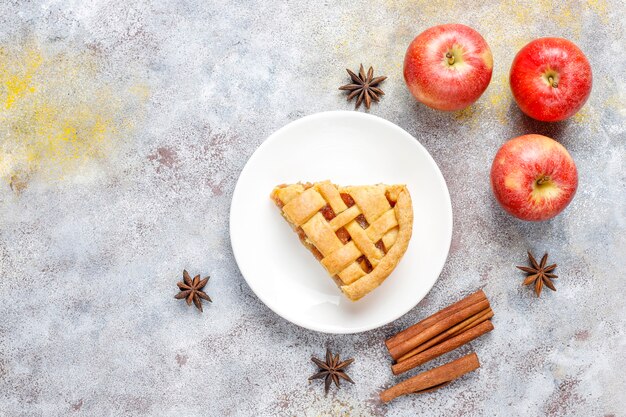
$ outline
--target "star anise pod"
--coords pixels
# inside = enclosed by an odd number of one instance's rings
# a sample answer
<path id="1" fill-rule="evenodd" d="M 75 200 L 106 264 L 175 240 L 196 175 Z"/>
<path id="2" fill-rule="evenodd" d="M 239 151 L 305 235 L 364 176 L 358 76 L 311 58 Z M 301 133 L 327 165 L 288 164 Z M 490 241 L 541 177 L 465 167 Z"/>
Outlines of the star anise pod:
<path id="1" fill-rule="evenodd" d="M 549 272 L 553 271 L 558 265 L 554 264 L 546 266 L 548 255 L 546 252 L 538 264 L 536 260 L 530 252 L 528 252 L 528 256 L 532 267 L 517 266 L 517 268 L 529 274 L 524 281 L 522 285 L 529 285 L 534 282 L 534 289 L 537 296 L 539 297 L 544 285 L 554 291 L 556 291 L 556 288 L 551 280 L 557 278 L 557 275 Z"/>
<path id="2" fill-rule="evenodd" d="M 201 280 L 199 275 L 195 276 L 192 280 L 188 272 L 184 269 L 183 274 L 183 282 L 178 282 L 177 285 L 180 289 L 179 293 L 175 295 L 175 299 L 186 299 L 187 304 L 191 305 L 192 301 L 197 308 L 201 311 L 203 310 L 201 298 L 202 299 L 212 302 L 209 296 L 202 290 L 208 282 L 209 276 Z"/>
<path id="3" fill-rule="evenodd" d="M 358 75 L 353 72 L 349 69 L 346 69 L 351 78 L 353 83 L 339 87 L 339 90 L 346 90 L 350 92 L 346 100 L 351 100 L 356 96 L 357 98 L 355 108 L 358 108 L 364 100 L 367 109 L 370 108 L 372 100 L 379 102 L 380 96 L 385 94 L 382 90 L 376 86 L 386 79 L 386 76 L 382 76 L 373 78 L 373 69 L 371 66 L 366 75 L 362 63 Z"/>
<path id="4" fill-rule="evenodd" d="M 354 384 L 354 381 L 345 373 L 344 369 L 350 365 L 354 360 L 353 358 L 340 362 L 339 355 L 333 356 L 327 347 L 326 356 L 326 362 L 312 356 L 311 360 L 320 368 L 319 372 L 310 377 L 309 381 L 314 379 L 325 378 L 325 391 L 327 394 L 332 381 L 339 389 L 340 385 L 340 378 Z"/>

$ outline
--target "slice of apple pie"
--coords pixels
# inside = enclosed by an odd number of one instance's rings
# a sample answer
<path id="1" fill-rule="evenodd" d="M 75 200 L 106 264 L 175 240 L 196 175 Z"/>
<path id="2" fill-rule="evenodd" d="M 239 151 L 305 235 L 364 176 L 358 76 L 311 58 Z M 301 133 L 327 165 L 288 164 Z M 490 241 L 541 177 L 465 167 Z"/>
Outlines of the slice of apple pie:
<path id="1" fill-rule="evenodd" d="M 393 271 L 406 251 L 412 232 L 413 212 L 410 194 L 405 185 L 393 185 L 337 186 L 328 181 L 314 183 L 301 183 L 276 186 L 271 194 L 271 198 L 281 210 L 283 216 L 291 225 L 304 245 L 312 252 L 348 298 L 356 301 L 380 285 Z"/>

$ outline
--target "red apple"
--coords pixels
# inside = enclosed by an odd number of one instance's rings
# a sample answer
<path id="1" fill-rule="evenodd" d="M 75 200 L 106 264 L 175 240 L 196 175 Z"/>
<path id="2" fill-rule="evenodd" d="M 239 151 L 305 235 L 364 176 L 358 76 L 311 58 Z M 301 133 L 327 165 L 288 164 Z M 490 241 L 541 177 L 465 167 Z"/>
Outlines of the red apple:
<path id="1" fill-rule="evenodd" d="M 558 121 L 566 119 L 576 113 L 584 105 L 590 94 L 592 86 L 592 73 L 590 64 L 584 54 L 574 43 L 562 38 L 541 38 L 533 41 L 522 48 L 515 57 L 512 64 L 510 74 L 510 85 L 515 100 L 522 111 L 529 116 L 540 121 Z"/>
<path id="2" fill-rule="evenodd" d="M 491 170 L 491 186 L 497 200 L 508 213 L 523 220 L 540 221 L 549 219 L 557 215 L 571 202 L 577 189 L 578 179 L 576 165 L 567 150 L 559 143 L 552 139 L 545 136 L 534 134 L 529 134 L 509 140 L 498 151 L 494 159 Z"/>
<path id="3" fill-rule="evenodd" d="M 404 64 L 404 77 L 409 90 L 417 100 L 435 109 L 448 111 L 461 110 L 476 101 L 486 89 L 492 77 L 493 58 L 489 47 L 481 35 L 470 27 L 460 24 L 444 24 L 427 29 L 415 38 L 407 49 Z"/>

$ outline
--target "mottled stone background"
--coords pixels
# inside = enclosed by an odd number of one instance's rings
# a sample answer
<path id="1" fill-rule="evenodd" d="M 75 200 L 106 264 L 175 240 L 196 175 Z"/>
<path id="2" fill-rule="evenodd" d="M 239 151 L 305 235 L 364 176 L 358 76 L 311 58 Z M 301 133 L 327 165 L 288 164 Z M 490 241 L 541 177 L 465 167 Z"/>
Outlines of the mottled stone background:
<path id="1" fill-rule="evenodd" d="M 382 2 L 326 1 L 53 1 L 4 0 L 0 8 L 0 416 L 544 416 L 626 416 L 626 316 L 626 163 L 625 8 L 624 0 L 467 2 L 390 0 Z M 411 132 L 431 153 L 448 181 L 454 212 L 454 233 L 450 256 L 436 286 L 414 310 L 390 325 L 359 335 L 331 336 L 301 329 L 274 314 L 254 296 L 237 269 L 230 246 L 228 216 L 232 190 L 247 159 L 271 132 L 299 117 L 326 110 L 354 108 L 336 88 L 347 81 L 344 67 L 356 69 L 361 62 L 390 77 L 382 86 L 387 94 L 371 111 Z M 483 367 L 437 393 L 403 398 L 384 406 L 377 401 L 377 391 L 394 383 L 382 339 L 482 286 L 489 295 L 496 314 L 494 332 L 427 365 L 422 370 L 476 350 Z M 440 113 L 416 104 L 404 86 L 401 72 L 404 50 L 413 37 L 429 26 L 450 22 L 466 23 L 480 31 L 492 48 L 495 64 L 492 83 L 479 102 L 459 113 Z M 520 222 L 503 213 L 493 200 L 487 178 L 494 153 L 506 139 L 525 133 L 542 133 L 556 138 L 568 148 L 579 166 L 580 188 L 571 206 L 552 221 L 535 224 Z M 575 41 L 591 59 L 595 86 L 587 105 L 570 120 L 554 124 L 538 123 L 523 116 L 512 101 L 506 74 L 516 51 L 535 36 L 561 36 Z M 315 369 L 309 357 L 322 355 L 327 346 L 357 360 L 348 370 L 356 383 L 324 396 L 322 384 L 306 382 Z M 514 266 L 525 262 L 528 248 L 540 256 L 546 250 L 559 265 L 557 291 L 535 298 Z M 173 299 L 182 269 L 212 277 L 206 290 L 215 301 L 202 314 Z"/>

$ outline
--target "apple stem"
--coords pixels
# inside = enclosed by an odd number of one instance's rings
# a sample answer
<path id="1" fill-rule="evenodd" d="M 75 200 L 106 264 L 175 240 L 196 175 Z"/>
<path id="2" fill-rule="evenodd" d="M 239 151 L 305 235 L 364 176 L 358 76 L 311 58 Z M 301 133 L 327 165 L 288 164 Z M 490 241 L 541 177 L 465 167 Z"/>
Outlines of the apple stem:
<path id="1" fill-rule="evenodd" d="M 447 61 L 449 65 L 453 65 L 455 61 L 454 55 L 452 53 L 448 52 L 446 54 Z"/>
<path id="2" fill-rule="evenodd" d="M 542 185 L 547 182 L 550 181 L 550 176 L 545 175 L 541 177 L 536 181 L 537 185 L 541 186 Z"/>
<path id="3" fill-rule="evenodd" d="M 557 88 L 558 86 L 558 84 L 555 80 L 554 82 L 554 78 L 553 76 L 549 76 L 548 79 L 549 82 L 553 88 Z"/>

